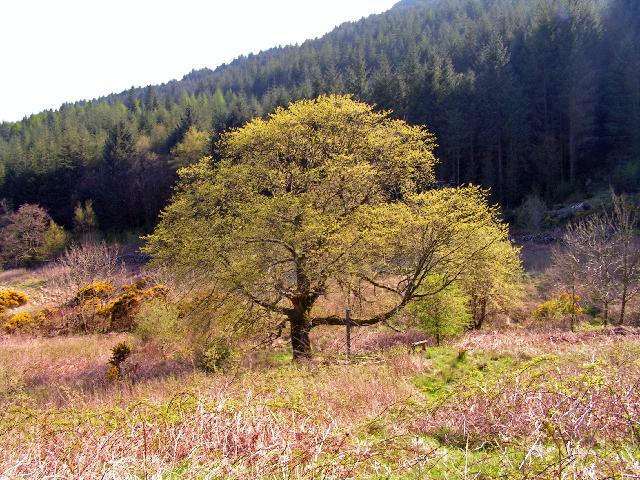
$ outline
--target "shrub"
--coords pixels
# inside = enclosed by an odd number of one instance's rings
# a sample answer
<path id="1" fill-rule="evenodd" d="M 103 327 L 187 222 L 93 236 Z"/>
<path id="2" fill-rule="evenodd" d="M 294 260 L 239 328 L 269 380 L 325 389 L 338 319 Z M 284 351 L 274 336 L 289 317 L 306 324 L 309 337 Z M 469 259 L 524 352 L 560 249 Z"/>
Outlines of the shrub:
<path id="1" fill-rule="evenodd" d="M 6 309 L 10 309 L 22 306 L 26 304 L 28 300 L 27 294 L 13 290 L 0 290 L 0 313 L 3 313 Z"/>
<path id="2" fill-rule="evenodd" d="M 134 317 L 139 307 L 144 300 L 152 299 L 165 298 L 169 292 L 169 287 L 162 285 L 156 285 L 147 289 L 143 289 L 146 279 L 143 278 L 130 285 L 126 285 L 122 287 L 123 293 L 106 304 L 100 305 L 96 309 L 97 314 L 108 318 L 110 324 L 109 328 L 113 330 L 130 330 L 134 325 Z"/>
<path id="3" fill-rule="evenodd" d="M 76 204 L 74 211 L 74 217 L 73 221 L 74 225 L 74 229 L 77 234 L 86 235 L 98 229 L 97 217 L 93 208 L 93 201 L 88 199 L 84 204 L 80 203 Z"/>
<path id="4" fill-rule="evenodd" d="M 114 290 L 113 284 L 111 282 L 101 281 L 96 282 L 85 285 L 79 289 L 74 299 L 73 303 L 80 305 L 91 299 L 102 299 L 108 297 Z"/>
<path id="5" fill-rule="evenodd" d="M 434 292 L 411 302 L 409 308 L 417 320 L 419 326 L 426 334 L 436 338 L 436 344 L 440 345 L 441 339 L 458 335 L 471 325 L 472 317 L 468 308 L 469 299 L 454 283 L 442 288 L 444 279 L 434 276 L 425 280 L 425 292 Z"/>
<path id="6" fill-rule="evenodd" d="M 529 230 L 534 231 L 540 230 L 545 217 L 546 207 L 545 203 L 537 195 L 528 195 L 521 205 L 518 209 L 516 215 L 518 225 Z"/>
<path id="7" fill-rule="evenodd" d="M 7 321 L 3 323 L 2 328 L 9 332 L 13 332 L 24 328 L 30 326 L 34 323 L 34 318 L 27 312 L 21 312 L 10 317 Z"/>
<path id="8" fill-rule="evenodd" d="M 57 224 L 51 219 L 48 228 L 43 234 L 42 241 L 39 251 L 39 255 L 42 260 L 48 260 L 56 257 L 64 251 L 69 240 L 69 235 L 64 229 L 64 228 Z"/>
<path id="9" fill-rule="evenodd" d="M 122 374 L 121 368 L 121 364 L 129 357 L 132 351 L 131 347 L 125 342 L 120 342 L 113 347 L 111 351 L 112 355 L 109 361 L 109 366 L 107 372 L 107 378 L 110 380 L 115 380 L 121 378 Z"/>
<path id="10" fill-rule="evenodd" d="M 166 302 L 158 298 L 154 298 L 141 306 L 134 318 L 135 327 L 135 331 L 144 342 L 154 340 L 164 343 L 173 343 L 180 334 L 180 326 L 179 324 L 180 314 L 178 306 Z"/>
<path id="11" fill-rule="evenodd" d="M 568 317 L 571 318 L 571 327 L 573 330 L 574 319 L 577 315 L 581 315 L 584 311 L 578 304 L 580 297 L 576 295 L 572 295 L 568 293 L 562 293 L 553 297 L 537 306 L 533 313 L 533 318 L 537 320 L 546 321 L 559 321 L 564 320 Z"/>
<path id="12" fill-rule="evenodd" d="M 5 214 L 5 223 L 0 230 L 0 255 L 4 263 L 16 266 L 24 266 L 46 260 L 57 251 L 66 240 L 66 235 L 61 227 L 56 224 L 42 207 L 32 204 L 23 204 L 17 211 Z"/>
<path id="13" fill-rule="evenodd" d="M 227 339 L 221 337 L 217 337 L 196 348 L 195 353 L 195 362 L 197 367 L 208 373 L 214 373 L 220 371 L 228 360 L 230 359 L 232 351 L 229 343 Z"/>
<path id="14" fill-rule="evenodd" d="M 44 275 L 50 285 L 56 285 L 48 296 L 55 296 L 58 303 L 65 303 L 73 300 L 73 295 L 82 288 L 96 282 L 108 282 L 114 285 L 122 283 L 129 275 L 125 266 L 119 256 L 119 250 L 117 246 L 111 246 L 104 243 L 87 243 L 69 247 L 62 256 L 43 270 Z"/>

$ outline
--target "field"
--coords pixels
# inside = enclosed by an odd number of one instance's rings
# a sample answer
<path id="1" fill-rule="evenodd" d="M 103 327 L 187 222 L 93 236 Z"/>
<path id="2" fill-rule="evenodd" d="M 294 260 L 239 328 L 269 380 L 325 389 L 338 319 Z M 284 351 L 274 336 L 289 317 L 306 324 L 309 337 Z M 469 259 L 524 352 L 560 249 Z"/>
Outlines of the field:
<path id="1" fill-rule="evenodd" d="M 536 287 L 540 274 L 530 265 L 541 265 L 549 251 L 527 248 L 524 253 L 531 273 L 525 303 L 513 314 L 435 346 L 412 348 L 413 343 L 427 337 L 415 329 L 397 333 L 384 326 L 354 328 L 351 358 L 345 356 L 344 328 L 327 326 L 312 329 L 313 359 L 294 363 L 286 337 L 263 343 L 250 336 L 233 345 L 233 353 L 220 370 L 204 373 L 184 339 L 170 335 L 145 338 L 140 331 L 98 334 L 99 322 L 87 334 L 54 328 L 0 333 L 0 479 L 84 478 L 197 479 L 361 479 L 591 479 L 640 478 L 640 327 L 604 327 L 586 316 L 573 333 L 565 325 L 541 324 L 526 317 L 543 298 Z M 140 275 L 139 269 L 118 265 L 110 249 L 96 247 L 40 270 L 13 270 L 0 273 L 0 287 L 26 292 L 30 303 L 13 311 L 59 305 L 71 313 L 74 293 L 81 286 L 102 277 L 126 288 Z M 124 342 L 133 348 L 117 376 L 109 375 L 113 347 Z M 172 285 L 172 303 L 180 304 L 177 285 Z M 191 290 L 180 293 L 188 300 Z M 151 320 L 160 323 L 151 309 Z"/>
<path id="2" fill-rule="evenodd" d="M 501 478 L 634 478 L 640 474 L 640 332 L 633 330 L 591 329 L 578 333 L 551 330 L 535 332 L 512 328 L 505 331 L 470 334 L 447 345 L 413 352 L 401 343 L 408 338 L 370 329 L 355 332 L 354 357 L 349 361 L 331 349 L 340 342 L 342 331 L 329 329 L 315 333 L 326 352 L 311 363 L 292 364 L 285 345 L 247 355 L 222 372 L 208 375 L 195 370 L 187 358 L 124 334 L 47 338 L 3 337 L 0 344 L 0 478 Z M 124 339 L 135 345 L 133 355 L 125 362 L 123 379 L 109 382 L 105 375 L 111 347 Z"/>

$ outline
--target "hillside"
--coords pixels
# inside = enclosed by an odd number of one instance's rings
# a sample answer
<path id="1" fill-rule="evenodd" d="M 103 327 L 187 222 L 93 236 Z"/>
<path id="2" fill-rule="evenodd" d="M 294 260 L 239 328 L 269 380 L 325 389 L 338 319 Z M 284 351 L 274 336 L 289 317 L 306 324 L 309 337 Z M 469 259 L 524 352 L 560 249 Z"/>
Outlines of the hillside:
<path id="1" fill-rule="evenodd" d="M 219 133 L 295 100 L 332 92 L 348 93 L 389 110 L 411 123 L 427 125 L 438 137 L 439 179 L 450 184 L 478 183 L 491 188 L 495 200 L 506 206 L 517 206 L 527 194 L 536 193 L 549 203 L 612 184 L 620 189 L 635 190 L 640 178 L 640 56 L 637 47 L 640 37 L 640 4 L 632 0 L 586 1 L 494 0 L 404 1 L 385 13 L 342 25 L 320 39 L 238 58 L 228 65 L 190 72 L 179 81 L 130 90 L 95 100 L 63 105 L 59 110 L 43 112 L 17 122 L 0 124 L 0 196 L 16 207 L 26 202 L 42 204 L 60 224 L 71 227 L 74 206 L 92 198 L 103 230 L 122 230 L 153 225 L 171 190 L 177 161 L 175 146 L 183 143 L 191 126 L 203 133 L 193 152 L 209 153 Z M 104 145 L 118 145 L 114 151 Z"/>
<path id="2" fill-rule="evenodd" d="M 213 70 L 193 71 L 181 80 L 69 105 L 1 126 L 0 140 L 0 479 L 332 479 L 587 479 L 640 478 L 640 103 L 639 74 L 640 3 L 635 0 L 403 0 L 387 13 L 342 26 L 321 39 L 242 58 Z"/>

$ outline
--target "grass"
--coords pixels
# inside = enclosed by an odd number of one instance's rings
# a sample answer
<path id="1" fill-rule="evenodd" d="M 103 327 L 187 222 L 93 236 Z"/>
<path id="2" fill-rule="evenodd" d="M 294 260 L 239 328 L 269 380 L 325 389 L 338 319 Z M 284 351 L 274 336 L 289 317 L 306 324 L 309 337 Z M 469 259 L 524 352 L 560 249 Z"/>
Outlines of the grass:
<path id="1" fill-rule="evenodd" d="M 249 367 L 238 364 L 217 375 L 204 375 L 150 344 L 142 344 L 126 334 L 42 339 L 6 337 L 0 342 L 0 478 L 74 477 L 79 478 L 341 478 L 621 478 L 640 474 L 640 391 L 640 338 L 630 334 L 622 340 L 597 332 L 514 332 L 471 334 L 450 345 L 413 353 L 400 346 L 359 356 L 350 363 L 338 358 L 294 366 L 285 348 L 262 352 L 263 358 Z M 126 379 L 108 382 L 104 374 L 112 345 L 124 340 L 134 344 L 134 354 L 125 363 Z"/>

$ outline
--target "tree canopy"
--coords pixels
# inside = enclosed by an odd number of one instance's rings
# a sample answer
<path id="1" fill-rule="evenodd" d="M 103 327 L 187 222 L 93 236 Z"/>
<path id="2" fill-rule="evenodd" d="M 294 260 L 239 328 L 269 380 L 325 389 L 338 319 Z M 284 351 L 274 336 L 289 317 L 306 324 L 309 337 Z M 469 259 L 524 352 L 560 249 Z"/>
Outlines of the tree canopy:
<path id="1" fill-rule="evenodd" d="M 212 288 L 236 302 L 247 304 L 283 318 L 290 324 L 294 358 L 310 355 L 309 331 L 318 325 L 343 325 L 342 315 L 327 311 L 320 300 L 333 295 L 348 300 L 349 296 L 385 295 L 384 300 L 376 302 L 377 309 L 361 311 L 354 323 L 364 325 L 389 321 L 413 300 L 436 293 L 461 278 L 470 262 L 495 262 L 491 244 L 508 242 L 506 226 L 499 219 L 497 209 L 488 205 L 486 192 L 477 187 L 434 189 L 435 139 L 425 128 L 392 118 L 388 112 L 377 112 L 369 105 L 346 96 L 322 96 L 316 99 L 297 102 L 286 109 L 280 108 L 265 119 L 256 119 L 223 135 L 219 145 L 220 159 L 204 158 L 195 165 L 179 170 L 179 187 L 155 231 L 147 239 L 146 251 L 158 262 L 167 263 L 182 272 L 204 271 Z M 427 276 L 437 274 L 440 282 L 431 292 L 421 288 Z"/>

